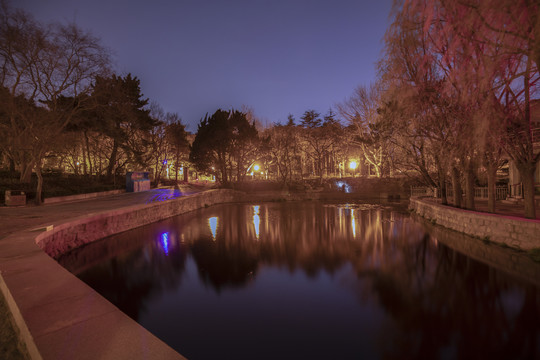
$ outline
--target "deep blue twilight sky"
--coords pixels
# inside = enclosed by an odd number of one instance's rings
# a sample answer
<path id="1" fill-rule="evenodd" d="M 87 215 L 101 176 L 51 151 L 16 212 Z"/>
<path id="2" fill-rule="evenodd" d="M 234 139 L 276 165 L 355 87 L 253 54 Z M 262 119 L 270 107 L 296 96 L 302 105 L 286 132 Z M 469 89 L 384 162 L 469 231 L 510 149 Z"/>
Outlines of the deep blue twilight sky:
<path id="1" fill-rule="evenodd" d="M 25 9 L 41 22 L 59 21 L 64 22 L 74 21 L 80 27 L 101 38 L 102 44 L 111 49 L 114 56 L 116 73 L 123 75 L 130 73 L 140 78 L 143 95 L 160 104 L 165 111 L 178 113 L 190 131 L 195 132 L 199 121 L 207 112 L 211 114 L 218 109 L 241 108 L 242 104 L 251 107 L 263 124 L 285 123 L 289 113 L 297 119 L 307 110 L 314 109 L 323 114 L 336 104 L 351 95 L 356 86 L 374 81 L 376 74 L 375 63 L 381 54 L 383 46 L 382 39 L 388 24 L 392 0 L 84 0 L 11 0 L 12 6 Z"/>

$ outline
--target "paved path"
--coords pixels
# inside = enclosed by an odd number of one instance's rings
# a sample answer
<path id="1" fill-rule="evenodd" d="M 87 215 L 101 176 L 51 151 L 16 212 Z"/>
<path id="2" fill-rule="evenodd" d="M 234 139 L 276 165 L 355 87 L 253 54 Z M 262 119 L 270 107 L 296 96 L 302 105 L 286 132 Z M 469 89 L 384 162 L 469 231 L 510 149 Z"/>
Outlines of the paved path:
<path id="1" fill-rule="evenodd" d="M 0 240 L 7 236 L 16 232 L 33 228 L 37 228 L 64 222 L 69 219 L 85 216 L 103 211 L 158 201 L 164 201 L 194 193 L 203 189 L 191 186 L 183 186 L 179 190 L 169 189 L 154 189 L 146 192 L 126 193 L 95 198 L 40 206 L 30 205 L 22 207 L 12 207 L 0 206 Z"/>

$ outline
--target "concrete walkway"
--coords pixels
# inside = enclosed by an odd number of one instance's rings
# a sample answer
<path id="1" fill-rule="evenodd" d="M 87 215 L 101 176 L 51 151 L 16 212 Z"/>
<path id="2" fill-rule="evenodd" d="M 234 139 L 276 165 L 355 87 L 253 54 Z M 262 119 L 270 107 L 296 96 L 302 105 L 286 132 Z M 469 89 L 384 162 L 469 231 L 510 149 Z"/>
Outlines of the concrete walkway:
<path id="1" fill-rule="evenodd" d="M 39 206 L 11 207 L 0 207 L 0 285 L 33 359 L 112 359 L 184 359 L 181 355 L 139 325 L 73 275 L 59 265 L 35 244 L 34 239 L 45 228 L 116 209 L 170 200 L 195 193 L 204 189 L 187 186 L 179 190 L 169 189 L 159 189 L 138 193 L 127 193 L 85 200 Z"/>

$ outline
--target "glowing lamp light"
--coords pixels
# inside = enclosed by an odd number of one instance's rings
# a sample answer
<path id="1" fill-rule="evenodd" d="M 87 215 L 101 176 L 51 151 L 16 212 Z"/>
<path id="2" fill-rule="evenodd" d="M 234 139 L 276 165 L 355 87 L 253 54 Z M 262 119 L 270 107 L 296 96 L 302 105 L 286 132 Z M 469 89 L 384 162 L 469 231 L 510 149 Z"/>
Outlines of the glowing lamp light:
<path id="1" fill-rule="evenodd" d="M 255 171 L 259 171 L 260 167 L 260 166 L 256 164 L 256 166 L 255 164 L 253 168 L 254 170 Z"/>
<path id="2" fill-rule="evenodd" d="M 163 160 L 163 165 L 166 165 L 167 164 L 167 160 L 165 160 L 167 159 Z"/>
<path id="3" fill-rule="evenodd" d="M 356 169 L 357 165 L 358 164 L 354 161 L 351 161 L 349 164 L 349 168 L 352 170 Z"/>

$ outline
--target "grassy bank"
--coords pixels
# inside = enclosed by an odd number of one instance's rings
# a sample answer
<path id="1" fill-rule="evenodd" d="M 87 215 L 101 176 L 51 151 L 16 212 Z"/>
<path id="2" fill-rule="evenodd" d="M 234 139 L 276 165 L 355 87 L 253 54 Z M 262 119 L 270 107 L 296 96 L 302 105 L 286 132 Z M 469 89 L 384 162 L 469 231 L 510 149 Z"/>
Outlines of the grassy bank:
<path id="1" fill-rule="evenodd" d="M 0 290 L 0 359 L 21 360 L 31 359 L 25 345 L 21 340 L 19 335 L 18 330 L 14 324 L 14 320 L 12 316 L 2 292 Z"/>

